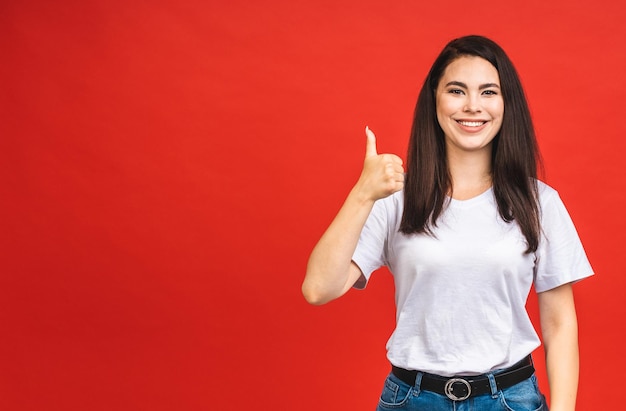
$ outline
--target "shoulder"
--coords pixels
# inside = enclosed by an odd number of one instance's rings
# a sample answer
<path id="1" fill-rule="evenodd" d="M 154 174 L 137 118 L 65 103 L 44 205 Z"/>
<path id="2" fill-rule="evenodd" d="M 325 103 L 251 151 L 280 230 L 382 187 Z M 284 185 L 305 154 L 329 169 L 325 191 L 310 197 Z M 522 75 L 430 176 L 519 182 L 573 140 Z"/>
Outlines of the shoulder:
<path id="1" fill-rule="evenodd" d="M 379 200 L 375 204 L 376 206 L 381 207 L 389 211 L 395 212 L 402 211 L 404 204 L 404 190 L 399 190 L 401 191 L 396 192 L 389 196 Z"/>
<path id="2" fill-rule="evenodd" d="M 543 225 L 548 224 L 553 221 L 562 221 L 570 219 L 567 209 L 558 191 L 544 182 L 537 180 L 539 200 L 540 210 L 542 222 Z"/>
<path id="3" fill-rule="evenodd" d="M 549 185 L 544 182 L 540 180 L 536 180 L 537 187 L 538 191 L 539 201 L 542 205 L 558 199 L 559 197 L 558 191 Z"/>
<path id="4" fill-rule="evenodd" d="M 387 197 L 377 200 L 374 204 L 370 217 L 386 221 L 391 224 L 391 223 L 400 219 L 403 213 L 404 201 L 404 195 L 402 190 Z"/>

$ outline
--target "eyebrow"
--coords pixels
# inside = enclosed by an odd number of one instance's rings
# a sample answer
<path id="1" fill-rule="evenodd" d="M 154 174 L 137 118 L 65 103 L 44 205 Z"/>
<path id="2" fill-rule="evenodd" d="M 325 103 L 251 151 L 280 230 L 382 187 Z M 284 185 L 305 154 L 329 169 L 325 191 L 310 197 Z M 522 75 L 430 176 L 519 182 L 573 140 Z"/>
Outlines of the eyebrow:
<path id="1" fill-rule="evenodd" d="M 457 81 L 451 81 L 446 84 L 446 87 L 451 86 L 456 86 L 468 89 L 467 85 L 465 83 Z M 481 90 L 488 88 L 498 88 L 499 90 L 500 86 L 498 84 L 494 83 L 486 83 L 479 86 L 478 89 Z"/>

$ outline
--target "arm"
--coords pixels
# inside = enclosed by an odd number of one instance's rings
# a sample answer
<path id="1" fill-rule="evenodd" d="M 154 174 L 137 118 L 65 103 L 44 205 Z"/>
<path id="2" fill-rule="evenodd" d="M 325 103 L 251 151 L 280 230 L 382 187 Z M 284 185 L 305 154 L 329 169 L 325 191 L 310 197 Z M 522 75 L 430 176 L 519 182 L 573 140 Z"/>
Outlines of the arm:
<path id="1" fill-rule="evenodd" d="M 575 411 L 579 369 L 578 330 L 572 285 L 569 283 L 538 294 L 541 327 L 546 355 L 546 365 L 550 390 L 551 411 Z"/>
<path id="2" fill-rule="evenodd" d="M 374 134 L 366 128 L 367 141 L 366 156 L 362 173 L 337 215 L 312 251 L 308 262 L 306 275 L 302 287 L 303 295 L 309 303 L 318 305 L 326 303 L 343 295 L 351 288 L 361 275 L 361 271 L 352 260 L 362 229 L 376 200 L 386 197 L 403 188 L 404 177 L 401 158 L 390 154 L 379 155 L 376 150 L 376 143 Z"/>

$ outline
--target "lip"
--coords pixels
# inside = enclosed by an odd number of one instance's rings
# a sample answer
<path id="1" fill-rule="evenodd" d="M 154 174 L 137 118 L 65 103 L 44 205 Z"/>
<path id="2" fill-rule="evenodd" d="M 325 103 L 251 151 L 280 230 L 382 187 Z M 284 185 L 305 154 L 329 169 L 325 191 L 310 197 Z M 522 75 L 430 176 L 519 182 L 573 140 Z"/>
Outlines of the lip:
<path id="1" fill-rule="evenodd" d="M 489 122 L 488 120 L 480 119 L 456 119 L 455 121 L 459 127 L 464 131 L 470 133 L 476 133 L 482 131 L 486 127 Z"/>

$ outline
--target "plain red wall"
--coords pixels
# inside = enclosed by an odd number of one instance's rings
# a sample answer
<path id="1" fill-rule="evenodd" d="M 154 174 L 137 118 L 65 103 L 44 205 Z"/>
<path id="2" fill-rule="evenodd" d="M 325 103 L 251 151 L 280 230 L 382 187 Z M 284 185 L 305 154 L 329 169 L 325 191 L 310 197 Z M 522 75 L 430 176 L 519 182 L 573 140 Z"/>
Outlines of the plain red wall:
<path id="1" fill-rule="evenodd" d="M 387 369 L 384 346 L 394 324 L 393 287 L 390 275 L 379 272 L 364 292 L 355 291 L 324 307 L 307 306 L 299 292 L 308 255 L 359 174 L 364 151 L 364 125 L 372 126 L 379 139 L 379 150 L 404 155 L 416 94 L 433 59 L 447 41 L 463 34 L 484 34 L 498 41 L 514 60 L 527 91 L 545 159 L 547 182 L 558 189 L 570 210 L 597 275 L 576 285 L 582 357 L 579 410 L 619 409 L 619 375 L 626 364 L 620 344 L 625 318 L 624 181 L 625 11 L 618 1 L 425 2 L 335 1 L 67 1 L 4 1 L 0 6 L 0 241 L 0 410 L 244 410 L 357 410 L 374 409 Z M 545 389 L 545 370 L 540 350 L 536 357 Z M 531 297 L 530 309 L 536 319 L 535 297 Z"/>

